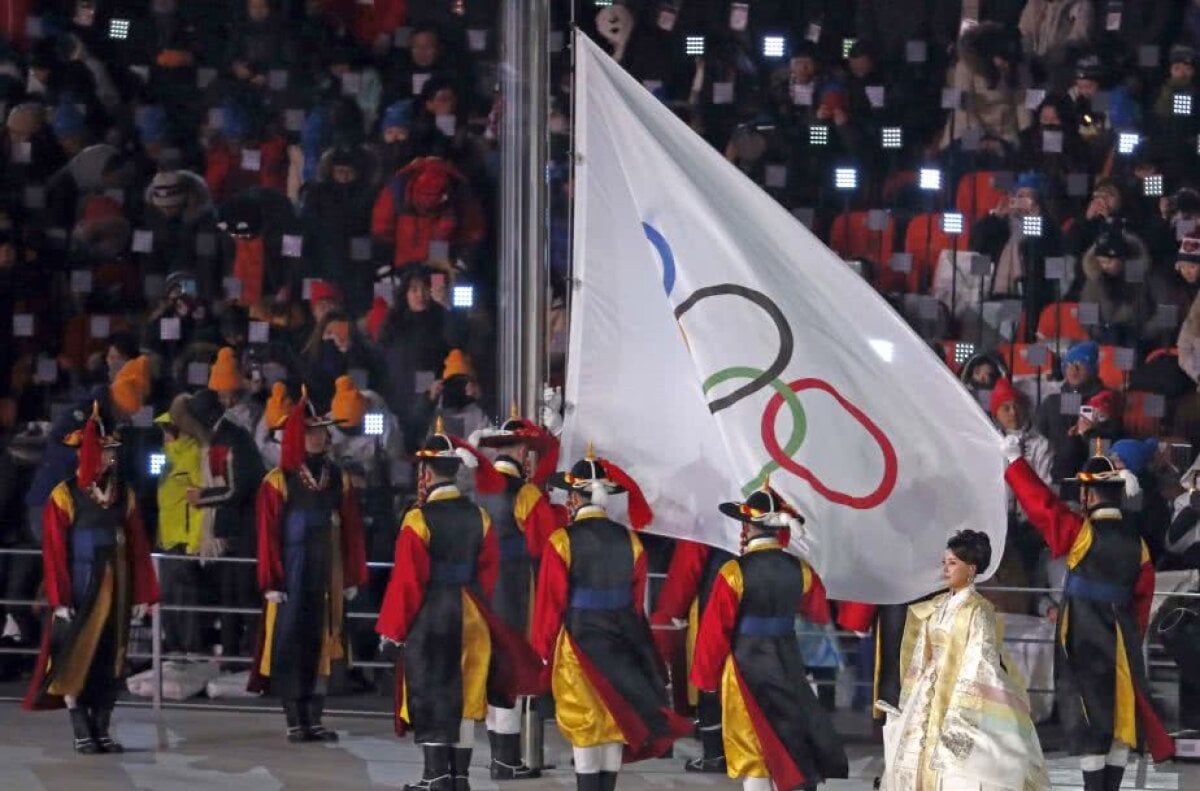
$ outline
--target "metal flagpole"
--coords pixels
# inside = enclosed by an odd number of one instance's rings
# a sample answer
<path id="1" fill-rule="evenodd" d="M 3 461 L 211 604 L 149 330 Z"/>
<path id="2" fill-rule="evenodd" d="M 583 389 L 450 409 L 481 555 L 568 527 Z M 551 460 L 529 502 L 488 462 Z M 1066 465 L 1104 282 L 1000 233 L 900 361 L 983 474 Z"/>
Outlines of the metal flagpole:
<path id="1" fill-rule="evenodd" d="M 548 198 L 546 176 L 549 75 L 548 71 L 550 14 L 548 0 L 511 0 L 505 4 L 501 22 L 501 88 L 503 105 L 500 137 L 501 173 L 499 197 L 500 219 L 498 297 L 498 351 L 499 383 L 497 404 L 516 402 L 523 415 L 535 415 L 542 391 L 546 318 Z"/>
<path id="2" fill-rule="evenodd" d="M 511 0 L 503 5 L 501 24 L 501 65 L 502 119 L 500 133 L 501 173 L 499 197 L 500 219 L 498 298 L 498 326 L 499 404 L 515 403 L 522 414 L 536 417 L 545 378 L 545 355 L 548 296 L 548 197 L 547 180 L 550 0 Z M 543 724 L 536 699 L 526 699 L 523 721 L 522 750 L 524 763 L 534 769 L 543 767 Z"/>

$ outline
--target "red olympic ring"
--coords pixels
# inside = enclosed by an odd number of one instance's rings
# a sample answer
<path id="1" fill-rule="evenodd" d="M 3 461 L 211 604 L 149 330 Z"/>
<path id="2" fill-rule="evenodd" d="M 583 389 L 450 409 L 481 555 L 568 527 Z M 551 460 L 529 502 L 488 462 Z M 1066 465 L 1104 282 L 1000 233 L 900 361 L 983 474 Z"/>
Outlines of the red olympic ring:
<path id="1" fill-rule="evenodd" d="M 769 454 L 781 467 L 809 483 L 817 493 L 834 503 L 864 510 L 873 508 L 884 502 L 892 493 L 898 478 L 898 461 L 896 453 L 889 439 L 877 425 L 863 412 L 844 397 L 829 382 L 814 378 L 804 378 L 793 381 L 787 386 L 796 393 L 809 389 L 817 389 L 829 394 L 852 416 L 864 427 L 880 447 L 884 461 L 884 470 L 881 482 L 875 490 L 866 496 L 855 496 L 831 489 L 818 479 L 814 473 L 785 454 L 778 441 L 774 428 L 777 415 L 784 402 L 783 396 L 777 393 L 772 396 L 763 414 L 761 425 L 761 435 L 764 446 Z"/>

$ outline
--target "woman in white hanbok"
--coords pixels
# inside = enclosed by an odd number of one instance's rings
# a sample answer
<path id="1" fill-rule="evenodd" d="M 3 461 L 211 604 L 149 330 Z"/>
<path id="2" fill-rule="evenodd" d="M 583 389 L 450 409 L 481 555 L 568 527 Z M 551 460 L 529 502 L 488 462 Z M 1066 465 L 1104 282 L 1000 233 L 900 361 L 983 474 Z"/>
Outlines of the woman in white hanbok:
<path id="1" fill-rule="evenodd" d="M 901 659 L 906 670 L 898 710 L 882 702 L 877 705 L 889 713 L 884 730 L 886 767 L 881 786 L 884 791 L 1049 791 L 1050 787 L 1038 738 L 1030 716 L 1028 698 L 1022 684 L 1011 675 L 1001 653 L 1002 643 L 993 606 L 974 589 L 974 577 L 989 566 L 992 551 L 986 533 L 963 530 L 950 539 L 943 561 L 943 575 L 950 592 L 910 607 Z"/>

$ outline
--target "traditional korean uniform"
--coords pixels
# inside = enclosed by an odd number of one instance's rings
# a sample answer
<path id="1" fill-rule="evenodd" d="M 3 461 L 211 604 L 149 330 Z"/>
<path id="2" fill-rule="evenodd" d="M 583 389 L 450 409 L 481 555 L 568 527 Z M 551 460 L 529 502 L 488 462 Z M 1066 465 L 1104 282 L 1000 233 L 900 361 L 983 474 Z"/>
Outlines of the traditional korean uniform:
<path id="1" fill-rule="evenodd" d="M 282 699 L 289 741 L 337 741 L 337 735 L 322 725 L 323 705 L 333 661 L 348 659 L 345 632 L 345 605 L 368 580 L 361 517 L 349 477 L 326 455 L 306 455 L 303 436 L 308 429 L 328 426 L 331 422 L 316 415 L 304 396 L 289 415 L 284 426 L 280 466 L 268 473 L 259 490 L 256 509 L 258 542 L 257 579 L 266 601 L 257 655 L 251 670 L 250 690 L 271 692 Z"/>
<path id="2" fill-rule="evenodd" d="M 131 620 L 143 618 L 149 605 L 158 602 L 159 588 L 150 556 L 149 543 L 132 493 L 118 477 L 115 463 L 105 468 L 102 460 L 103 450 L 119 447 L 117 438 L 106 433 L 95 406 L 83 429 L 67 436 L 66 444 L 80 448 L 77 475 L 56 485 L 43 511 L 43 555 L 45 590 L 52 614 L 24 703 L 26 709 L 68 708 L 74 733 L 74 749 L 83 754 L 124 751 L 109 733 L 111 713 L 124 676 Z"/>
<path id="3" fill-rule="evenodd" d="M 848 760 L 828 713 L 811 690 L 795 630 L 795 617 L 798 610 L 811 620 L 820 617 L 804 606 L 806 600 L 826 609 L 822 584 L 808 563 L 784 551 L 775 531 L 786 528 L 793 532 L 802 529 L 803 519 L 772 490 L 765 486 L 742 503 L 723 503 L 719 509 L 728 516 L 772 534 L 748 539 L 742 556 L 725 562 L 714 582 L 697 637 L 691 679 L 700 690 L 720 692 L 727 774 L 742 781 L 746 791 L 769 791 L 772 781 L 777 789 L 814 788 L 823 780 L 848 776 Z"/>
<path id="4" fill-rule="evenodd" d="M 423 492 L 421 505 L 405 514 L 396 546 L 395 563 L 376 628 L 387 644 L 403 645 L 403 662 L 397 664 L 397 732 L 411 727 L 416 742 L 423 747 L 425 766 L 422 780 L 404 787 L 412 791 L 467 791 L 475 723 L 486 717 L 488 699 L 512 700 L 520 695 L 540 692 L 540 662 L 523 636 L 496 617 L 486 605 L 496 586 L 499 563 L 497 533 L 487 512 L 463 496 L 451 480 Z M 479 462 L 463 442 L 443 434 L 440 424 L 417 455 L 419 463 L 432 459 Z"/>
<path id="5" fill-rule="evenodd" d="M 1054 558 L 1066 556 L 1068 572 L 1056 628 L 1055 655 L 1055 690 L 1058 714 L 1066 732 L 1070 753 L 1081 756 L 1086 791 L 1106 791 L 1119 787 L 1129 751 L 1145 744 L 1157 762 L 1174 754 L 1174 746 L 1151 702 L 1141 647 L 1152 603 L 1154 571 L 1147 548 L 1136 527 L 1124 519 L 1119 507 L 1098 506 L 1081 516 L 1062 503 L 1022 457 L 1009 465 L 1005 477 L 1026 514 L 1046 541 Z M 1108 457 L 1095 456 L 1071 482 L 1084 491 L 1094 486 L 1123 492 L 1126 471 L 1117 471 Z"/>
<path id="6" fill-rule="evenodd" d="M 558 727 L 573 749 L 579 791 L 613 790 L 622 762 L 662 756 L 676 738 L 691 733 L 692 723 L 669 708 L 663 671 L 642 609 L 646 580 L 646 558 L 636 533 L 608 518 L 604 503 L 609 495 L 628 492 L 630 520 L 636 529 L 647 525 L 653 516 L 635 482 L 613 463 L 590 456 L 550 480 L 553 486 L 590 495 L 590 503 L 576 510 L 569 526 L 551 534 L 540 565 L 533 629 L 533 646 L 550 666 Z"/>

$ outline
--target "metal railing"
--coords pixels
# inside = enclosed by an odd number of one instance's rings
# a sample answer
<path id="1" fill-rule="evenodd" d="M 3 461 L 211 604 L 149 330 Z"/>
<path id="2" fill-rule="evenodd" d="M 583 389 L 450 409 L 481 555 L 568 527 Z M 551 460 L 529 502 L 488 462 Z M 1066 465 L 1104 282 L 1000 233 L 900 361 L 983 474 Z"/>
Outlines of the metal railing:
<path id="1" fill-rule="evenodd" d="M 121 705 L 149 707 L 157 711 L 165 708 L 231 711 L 263 711 L 266 706 L 204 703 L 185 701 L 172 702 L 163 700 L 163 664 L 170 661 L 215 662 L 241 665 L 253 663 L 253 657 L 214 654 L 168 653 L 163 650 L 163 613 L 185 613 L 247 615 L 261 615 L 262 608 L 160 603 L 150 609 L 151 653 L 133 652 L 127 656 L 134 660 L 150 660 L 154 681 L 151 701 L 121 701 Z M 254 558 L 228 557 L 211 558 L 155 552 L 152 556 L 155 572 L 159 577 L 163 562 L 238 563 L 257 563 Z M 1048 587 L 986 586 L 980 589 L 984 593 L 1061 594 L 1061 589 Z M 355 708 L 331 708 L 328 713 L 343 716 L 378 718 L 392 718 L 392 712 Z M 43 599 L 0 598 L 0 607 L 45 607 L 49 604 Z M 836 630 L 801 630 L 796 634 L 833 638 L 859 638 L 858 633 Z M 0 548 L 0 555 L 42 556 L 40 550 L 27 548 Z M 1053 638 L 1012 638 L 1005 636 L 1005 642 L 1015 644 L 1053 644 Z M 392 669 L 392 663 L 372 660 L 353 660 L 354 667 Z M 1154 591 L 1154 597 L 1200 598 L 1200 592 Z M 37 648 L 0 647 L 0 654 L 37 655 Z M 359 620 L 376 620 L 379 612 L 346 611 L 346 618 Z M 373 561 L 366 564 L 372 570 L 391 569 L 395 564 L 385 561 Z M 643 605 L 649 613 L 653 596 L 651 585 L 647 585 Z M 814 686 L 837 685 L 837 680 L 814 680 Z M 1029 694 L 1053 694 L 1053 689 L 1028 689 Z M 652 572 L 649 576 L 654 583 L 663 580 L 666 574 Z M 858 681 L 851 684 L 856 687 L 871 686 L 871 681 Z M 680 629 L 675 626 L 655 626 L 656 629 Z M 16 700 L 11 697 L 0 696 L 0 700 Z M 1145 651 L 1151 643 L 1148 639 L 1144 645 Z"/>

